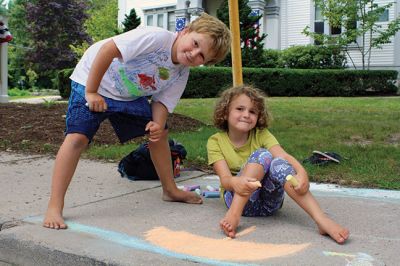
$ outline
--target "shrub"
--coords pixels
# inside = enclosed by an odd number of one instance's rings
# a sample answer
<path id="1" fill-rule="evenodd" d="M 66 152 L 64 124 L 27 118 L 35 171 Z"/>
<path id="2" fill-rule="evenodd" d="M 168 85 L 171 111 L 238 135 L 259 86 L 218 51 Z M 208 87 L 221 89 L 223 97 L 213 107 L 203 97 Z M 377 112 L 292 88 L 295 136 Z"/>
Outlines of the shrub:
<path id="1" fill-rule="evenodd" d="M 282 51 L 281 59 L 284 67 L 290 68 L 303 69 L 343 69 L 346 64 L 346 58 L 342 51 L 338 47 L 334 46 L 322 46 L 309 45 L 305 46 L 293 46 Z"/>
<path id="2" fill-rule="evenodd" d="M 64 69 L 60 71 L 58 71 L 56 77 L 54 81 L 55 86 L 58 90 L 62 98 L 69 98 L 70 94 L 71 86 L 71 81 L 69 77 L 70 77 L 73 71 L 73 68 L 67 68 L 69 69 Z"/>

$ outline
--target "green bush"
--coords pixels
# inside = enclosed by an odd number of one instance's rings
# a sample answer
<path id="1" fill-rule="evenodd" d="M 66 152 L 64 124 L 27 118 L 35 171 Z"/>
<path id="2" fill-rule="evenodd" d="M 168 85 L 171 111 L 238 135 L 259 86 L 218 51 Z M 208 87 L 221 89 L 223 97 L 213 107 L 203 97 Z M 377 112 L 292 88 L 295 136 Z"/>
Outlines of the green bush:
<path id="1" fill-rule="evenodd" d="M 265 91 L 267 95 L 274 96 L 352 96 L 375 95 L 392 95 L 396 94 L 398 89 L 395 83 L 397 76 L 397 71 L 385 70 L 372 70 L 368 71 L 335 69 L 331 70 L 305 69 L 291 69 L 243 68 L 243 77 L 244 83 L 253 85 Z M 216 67 L 199 67 L 191 69 L 187 86 L 183 96 L 185 98 L 205 98 L 216 97 L 220 91 L 232 85 L 232 72 L 231 68 Z"/>
<path id="2" fill-rule="evenodd" d="M 284 67 L 290 68 L 301 69 L 343 69 L 346 64 L 346 57 L 342 51 L 336 46 L 323 46 L 307 45 L 305 46 L 293 46 L 286 49 L 282 51 L 281 58 L 282 63 Z"/>
<path id="3" fill-rule="evenodd" d="M 265 91 L 267 95 L 272 96 L 352 96 L 375 95 L 396 95 L 398 88 L 395 84 L 397 77 L 397 71 L 387 70 L 365 70 L 319 69 L 298 69 L 272 68 L 243 68 L 243 77 L 244 83 L 253 85 Z M 217 97 L 220 91 L 232 86 L 232 69 L 227 67 L 191 67 L 188 83 L 182 97 L 185 98 L 208 98 Z M 68 98 L 70 94 L 70 75 L 74 69 L 67 69 L 59 71 L 55 83 L 60 93 L 63 98 Z"/>
<path id="4" fill-rule="evenodd" d="M 69 77 L 70 77 L 74 69 L 73 68 L 69 68 L 57 72 L 56 79 L 55 77 L 54 84 L 55 86 L 58 90 L 62 98 L 69 98 L 70 94 L 71 86 L 71 81 Z"/>
<path id="5" fill-rule="evenodd" d="M 8 90 L 8 96 L 12 97 L 17 96 L 29 96 L 30 94 L 31 93 L 27 90 L 22 90 L 18 88 L 13 88 Z"/>

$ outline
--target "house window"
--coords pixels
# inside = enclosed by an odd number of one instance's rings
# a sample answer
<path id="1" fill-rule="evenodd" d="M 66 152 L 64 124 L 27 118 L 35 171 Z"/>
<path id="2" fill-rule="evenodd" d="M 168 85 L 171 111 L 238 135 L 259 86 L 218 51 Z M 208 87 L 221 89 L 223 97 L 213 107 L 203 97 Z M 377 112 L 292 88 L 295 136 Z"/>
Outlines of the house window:
<path id="1" fill-rule="evenodd" d="M 162 5 L 164 6 L 159 6 L 143 9 L 143 12 L 146 17 L 146 21 L 147 25 L 151 26 L 155 26 L 166 29 L 172 31 L 176 30 L 175 29 L 175 24 L 170 26 L 171 22 L 175 23 L 175 12 L 176 6 Z"/>
<path id="2" fill-rule="evenodd" d="M 164 26 L 163 27 L 164 23 L 164 14 L 158 14 L 157 17 L 157 26 L 163 28 Z"/>
<path id="3" fill-rule="evenodd" d="M 386 9 L 385 10 L 380 16 L 378 20 L 378 22 L 385 22 L 389 21 L 389 11 L 390 10 Z"/>
<path id="4" fill-rule="evenodd" d="M 147 20 L 146 25 L 149 26 L 153 26 L 153 15 L 147 15 Z"/>

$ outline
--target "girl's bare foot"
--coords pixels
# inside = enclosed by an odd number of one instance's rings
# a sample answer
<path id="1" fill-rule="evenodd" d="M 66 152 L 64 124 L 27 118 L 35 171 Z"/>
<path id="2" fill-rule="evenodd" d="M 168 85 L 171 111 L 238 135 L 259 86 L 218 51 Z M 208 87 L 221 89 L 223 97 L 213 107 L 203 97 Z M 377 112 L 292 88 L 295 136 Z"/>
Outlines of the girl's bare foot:
<path id="1" fill-rule="evenodd" d="M 66 229 L 67 227 L 67 225 L 65 223 L 61 213 L 58 210 L 48 209 L 45 217 L 43 222 L 43 226 L 47 228 L 56 229 Z"/>
<path id="2" fill-rule="evenodd" d="M 225 216 L 220 222 L 220 227 L 228 237 L 233 238 L 236 236 L 236 230 L 239 224 L 240 220 L 240 215 L 238 216 L 234 215 L 229 209 Z"/>
<path id="3" fill-rule="evenodd" d="M 165 201 L 184 202 L 184 203 L 197 204 L 202 204 L 202 198 L 197 194 L 193 192 L 185 191 L 180 190 L 176 188 L 174 191 L 174 192 L 169 193 L 165 191 L 163 193 L 162 199 Z"/>
<path id="4" fill-rule="evenodd" d="M 318 224 L 318 226 L 320 234 L 324 235 L 328 235 L 337 242 L 337 243 L 342 244 L 348 239 L 349 235 L 349 230 L 343 227 L 327 217 L 324 217 Z"/>

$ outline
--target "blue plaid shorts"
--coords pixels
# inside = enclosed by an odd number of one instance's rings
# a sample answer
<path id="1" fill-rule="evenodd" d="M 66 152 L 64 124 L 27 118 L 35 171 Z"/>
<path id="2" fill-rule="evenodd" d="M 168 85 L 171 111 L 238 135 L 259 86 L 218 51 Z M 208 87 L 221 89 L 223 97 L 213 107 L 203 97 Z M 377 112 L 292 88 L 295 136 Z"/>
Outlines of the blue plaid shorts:
<path id="1" fill-rule="evenodd" d="M 268 216 L 272 215 L 282 207 L 284 196 L 284 185 L 286 181 L 286 175 L 295 173 L 293 167 L 285 160 L 281 158 L 273 158 L 272 154 L 266 149 L 260 148 L 251 154 L 246 164 L 242 168 L 248 163 L 257 163 L 263 166 L 265 176 L 261 181 L 262 187 L 253 192 L 245 206 L 242 215 L 245 216 Z M 224 200 L 227 207 L 230 208 L 234 194 L 234 192 L 228 191 L 224 191 Z M 238 173 L 240 177 L 242 170 Z"/>
<path id="2" fill-rule="evenodd" d="M 141 97 L 132 101 L 120 101 L 105 97 L 104 97 L 108 108 L 106 112 L 93 112 L 86 106 L 85 91 L 85 86 L 72 81 L 71 86 L 71 92 L 66 119 L 66 127 L 65 134 L 78 133 L 85 135 L 91 142 L 100 125 L 105 119 L 109 119 L 113 127 L 115 132 L 121 143 L 125 142 L 131 139 L 145 134 L 145 127 L 148 122 L 152 120 L 152 116 L 151 107 L 146 97 Z"/>

